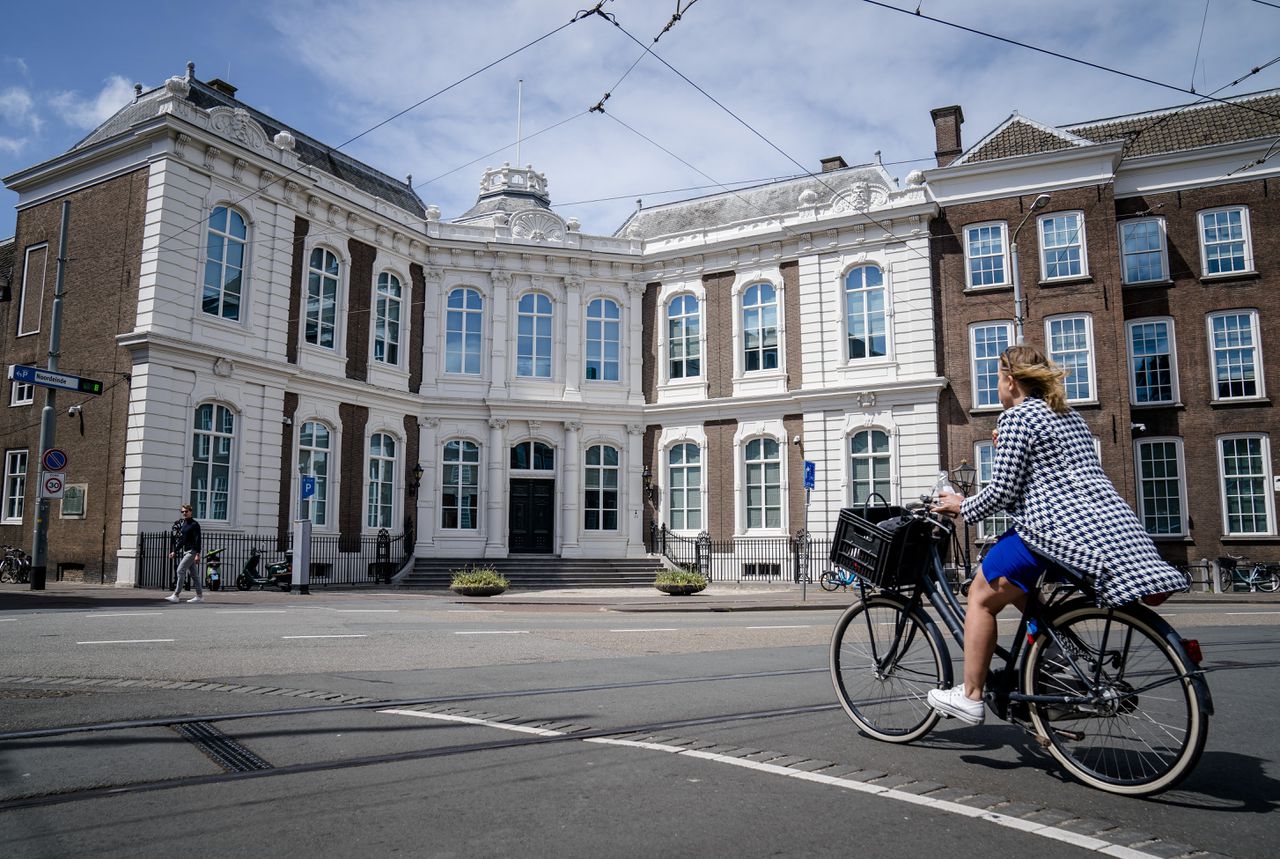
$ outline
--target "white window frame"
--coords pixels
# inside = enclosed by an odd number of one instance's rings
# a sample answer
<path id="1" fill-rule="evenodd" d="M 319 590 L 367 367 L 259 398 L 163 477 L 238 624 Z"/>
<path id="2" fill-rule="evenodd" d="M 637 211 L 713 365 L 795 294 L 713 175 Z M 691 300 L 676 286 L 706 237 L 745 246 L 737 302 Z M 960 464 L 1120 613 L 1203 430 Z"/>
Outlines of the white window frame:
<path id="1" fill-rule="evenodd" d="M 996 450 L 994 442 L 989 441 L 979 441 L 974 444 L 974 461 L 976 470 L 975 481 L 975 492 L 980 491 L 992 480 Z M 977 522 L 977 539 L 982 542 L 994 541 L 1013 525 L 1013 518 L 1001 510 Z"/>
<path id="2" fill-rule="evenodd" d="M 989 221 L 966 225 L 962 232 L 966 288 L 972 290 L 1004 288 L 1011 286 L 1011 263 L 1008 237 L 1009 233 L 1007 221 Z M 970 233 L 996 227 L 1000 230 L 1000 247 L 997 253 L 972 254 L 973 240 Z M 999 258 L 1002 278 L 999 282 L 984 283 L 974 283 L 973 261 L 980 259 L 994 259 Z"/>
<path id="3" fill-rule="evenodd" d="M 515 377 L 522 379 L 553 379 L 555 375 L 555 303 L 551 296 L 539 291 L 528 291 L 520 295 L 516 300 L 516 347 L 513 351 L 515 359 Z M 522 357 L 520 350 L 521 338 L 530 337 L 530 345 L 532 350 L 527 358 L 530 362 L 529 372 L 523 374 L 520 370 Z M 533 331 L 531 335 L 522 335 L 519 330 L 520 319 L 527 317 L 532 320 Z M 533 308 L 529 311 L 522 311 L 520 307 L 525 298 L 533 298 Z M 537 373 L 538 362 L 544 357 L 547 363 L 547 373 Z M 546 319 L 547 334 L 543 334 L 539 332 L 540 321 Z M 545 356 L 539 351 L 539 344 L 545 341 L 546 351 Z M 545 313 L 539 305 L 539 299 L 546 302 L 547 309 Z"/>
<path id="4" fill-rule="evenodd" d="M 671 297 L 664 306 L 666 324 L 664 329 L 666 348 L 664 366 L 665 376 L 668 382 L 679 383 L 694 379 L 701 379 L 703 366 L 702 343 L 702 301 L 695 293 L 685 292 Z M 681 312 L 672 317 L 671 308 L 677 302 L 684 304 L 690 301 L 694 304 L 693 313 Z M 683 354 L 679 357 L 672 357 L 673 343 L 677 342 L 681 344 Z M 679 324 L 680 336 L 672 338 L 672 321 Z M 676 362 L 680 363 L 682 372 L 679 376 L 672 374 L 672 369 Z M 689 361 L 697 361 L 697 372 L 689 372 Z M 687 332 L 691 320 L 695 323 L 696 331 L 691 335 Z M 690 354 L 689 350 L 692 345 L 695 354 Z"/>
<path id="5" fill-rule="evenodd" d="M 621 508 L 622 453 L 620 448 L 610 443 L 602 442 L 586 446 L 583 457 L 583 531 L 594 533 L 616 533 L 622 525 Z M 606 451 L 613 451 L 614 461 L 611 465 L 606 460 Z M 614 519 L 613 528 L 606 525 L 606 518 L 612 512 Z M 591 463 L 593 451 L 598 451 L 598 462 Z M 607 499 L 611 491 L 613 496 L 613 505 L 608 504 Z M 591 523 L 592 513 L 596 517 L 594 527 Z"/>
<path id="6" fill-rule="evenodd" d="M 1037 220 L 1041 281 L 1045 283 L 1080 279 L 1089 277 L 1088 256 L 1087 252 L 1084 211 L 1079 210 L 1069 210 L 1042 215 Z M 1051 264 L 1049 257 L 1051 252 L 1069 251 L 1072 247 L 1078 249 L 1080 271 L 1063 274 L 1057 274 L 1050 276 L 1048 272 Z M 1072 216 L 1076 218 L 1077 224 L 1073 234 L 1074 240 L 1050 247 L 1046 237 L 1046 227 L 1052 222 Z M 1055 261 L 1054 265 L 1064 265 Z"/>
<path id="7" fill-rule="evenodd" d="M 1188 534 L 1187 526 L 1188 512 L 1186 492 L 1186 471 L 1182 438 L 1167 436 L 1154 436 L 1136 439 L 1134 443 L 1134 464 L 1137 504 L 1137 515 L 1144 528 L 1150 536 L 1165 538 L 1184 537 Z M 1175 500 L 1168 496 L 1161 496 L 1161 500 L 1166 498 L 1178 501 L 1178 531 L 1151 531 L 1146 505 L 1149 500 L 1160 500 L 1148 498 L 1147 487 L 1149 483 L 1166 480 L 1170 478 L 1145 478 L 1143 472 L 1143 451 L 1157 444 L 1172 444 L 1174 449 L 1174 464 L 1176 471 L 1177 496 Z"/>
<path id="8" fill-rule="evenodd" d="M 29 467 L 29 451 L 25 449 L 10 449 L 5 451 L 5 459 L 3 511 L 0 515 L 0 524 L 22 524 L 25 511 L 25 497 L 27 478 L 27 471 Z"/>
<path id="9" fill-rule="evenodd" d="M 514 458 L 514 451 L 521 446 L 528 446 L 527 466 L 523 469 L 517 468 L 514 464 L 510 464 L 511 473 L 533 476 L 543 476 L 554 475 L 557 456 L 556 448 L 546 442 L 536 439 L 528 438 L 512 443 L 508 449 L 509 464 L 511 458 Z M 544 455 L 544 467 L 535 466 L 536 461 L 537 446 L 543 447 L 548 453 Z M 550 456 L 550 465 L 546 466 L 545 456 Z"/>
<path id="10" fill-rule="evenodd" d="M 445 350 L 444 372 L 449 375 L 479 376 L 483 373 L 484 361 L 484 308 L 486 297 L 479 289 L 473 286 L 460 285 L 450 289 L 445 298 Z M 451 325 L 451 320 L 456 317 L 461 326 L 456 332 L 460 335 L 459 351 L 451 352 L 449 342 L 449 335 L 455 332 Z M 453 308 L 449 303 L 453 296 L 461 292 L 460 300 L 463 306 Z M 474 355 L 469 351 L 468 340 L 473 334 L 476 339 Z M 460 369 L 449 369 L 451 359 L 456 355 Z M 473 332 L 469 330 L 473 318 L 478 321 L 478 331 Z M 468 300 L 472 294 L 478 301 L 478 307 L 471 307 Z M 474 370 L 468 369 L 471 357 L 474 357 Z"/>
<path id="11" fill-rule="evenodd" d="M 893 493 L 895 466 L 893 436 L 886 428 L 874 426 L 859 428 L 848 434 L 844 447 L 848 472 L 847 503 L 854 506 L 862 506 L 873 492 L 879 492 L 887 503 L 893 504 L 894 498 Z M 888 465 L 888 474 L 884 481 L 885 491 L 876 490 L 877 480 L 874 475 L 874 465 L 877 460 L 886 460 Z M 871 464 L 871 477 L 869 482 L 862 481 L 855 477 L 855 461 L 865 461 Z M 854 453 L 853 445 L 856 438 L 864 434 L 868 435 L 869 446 L 867 454 Z M 875 432 L 883 435 L 886 447 L 884 452 L 877 452 L 870 446 L 873 441 Z M 858 499 L 858 486 L 864 482 L 868 490 L 867 498 Z"/>
<path id="12" fill-rule="evenodd" d="M 11 392 L 10 407 L 30 405 L 34 403 L 34 395 L 35 385 L 31 383 L 21 382 L 14 379 L 11 383 Z"/>
<path id="13" fill-rule="evenodd" d="M 739 324 L 742 335 L 739 353 L 743 377 L 758 374 L 778 374 L 782 369 L 782 353 L 783 349 L 780 304 L 780 289 L 769 280 L 753 280 L 743 286 L 739 293 L 738 302 Z M 770 327 L 764 323 L 767 313 L 771 308 L 773 318 L 772 327 L 774 344 L 771 348 L 765 345 L 765 335 Z M 759 366 L 753 369 L 748 368 L 747 355 L 754 352 L 759 354 Z M 753 348 L 748 345 L 748 330 L 756 332 L 759 345 Z M 748 328 L 747 319 L 748 313 L 757 314 L 758 324 L 752 329 Z M 747 295 L 753 288 L 757 290 L 758 302 L 747 305 Z M 773 350 L 774 366 L 766 368 L 766 356 L 769 349 Z M 772 292 L 772 299 L 767 301 L 760 297 L 765 286 Z"/>
<path id="14" fill-rule="evenodd" d="M 673 532 L 700 532 L 705 528 L 703 477 L 704 473 L 702 450 L 698 443 L 688 440 L 683 440 L 671 445 L 666 452 L 664 463 L 666 469 L 667 503 L 667 519 Z M 671 461 L 677 449 L 681 451 L 682 461 L 677 463 Z M 688 458 L 687 449 L 695 451 L 697 459 L 691 462 Z M 691 526 L 688 521 L 691 514 L 697 515 L 697 524 Z M 696 503 L 692 504 L 688 501 L 691 493 L 696 493 Z M 674 519 L 678 514 L 683 525 L 677 526 Z M 696 482 L 690 482 L 690 472 L 695 472 Z M 677 473 L 682 477 L 678 487 L 675 477 Z M 681 503 L 677 503 L 677 492 L 680 493 Z"/>
<path id="15" fill-rule="evenodd" d="M 1060 367 L 1064 367 L 1064 362 L 1059 356 L 1066 354 L 1052 349 L 1053 340 L 1051 331 L 1056 323 L 1084 321 L 1086 383 L 1088 387 L 1086 396 L 1067 396 L 1067 402 L 1073 404 L 1093 403 L 1098 402 L 1096 377 L 1095 342 L 1093 335 L 1091 314 L 1083 313 L 1069 313 L 1050 316 L 1044 320 L 1044 340 L 1048 356 Z M 1073 376 L 1068 376 L 1063 382 L 1069 394 Z M 1079 349 L 1072 349 L 1071 354 L 1078 353 Z"/>
<path id="16" fill-rule="evenodd" d="M 1209 278 L 1230 277 L 1253 273 L 1255 269 L 1252 245 L 1249 207 L 1241 205 L 1212 208 L 1199 211 L 1196 216 L 1197 236 L 1200 252 L 1202 277 Z M 1209 268 L 1208 244 L 1205 234 L 1205 216 L 1239 212 L 1240 216 L 1242 236 L 1239 240 L 1242 244 L 1242 260 L 1243 268 L 1210 273 Z M 1226 245 L 1238 240 L 1229 239 L 1225 241 L 1214 241 L 1213 245 Z"/>
<path id="17" fill-rule="evenodd" d="M 1267 433 L 1237 433 L 1218 436 L 1215 442 L 1215 456 L 1218 464 L 1223 536 L 1275 536 L 1277 531 L 1274 496 L 1274 474 L 1270 457 L 1270 439 Z M 1227 478 L 1223 448 L 1226 441 L 1248 440 L 1258 440 L 1261 457 L 1261 496 L 1267 521 L 1265 531 L 1232 531 L 1230 525 L 1230 516 L 1226 482 Z"/>
<path id="18" fill-rule="evenodd" d="M 598 296 L 587 303 L 584 319 L 583 381 L 594 383 L 616 383 L 622 380 L 623 351 L 622 346 L 622 306 L 615 300 L 606 296 Z M 593 362 L 598 363 L 601 376 L 593 379 L 589 374 Z M 607 356 L 608 346 L 612 343 L 617 354 L 612 360 Z M 598 325 L 598 336 L 592 337 L 593 329 Z M 598 357 L 592 358 L 593 350 L 598 350 Z M 611 306 L 615 315 L 609 316 Z M 613 376 L 608 375 L 612 365 Z M 612 327 L 613 337 L 608 335 Z"/>
<path id="19" fill-rule="evenodd" d="M 371 359 L 376 363 L 391 367 L 402 366 L 404 321 L 403 313 L 405 292 L 402 279 L 393 270 L 383 270 L 375 280 L 373 299 L 373 328 L 371 340 Z M 379 346 L 382 346 L 382 357 L 379 357 Z"/>
<path id="20" fill-rule="evenodd" d="M 1123 220 L 1118 223 L 1117 230 L 1122 282 L 1127 285 L 1133 285 L 1168 282 L 1170 278 L 1167 244 L 1167 233 L 1165 219 L 1161 217 L 1143 217 Z M 1153 223 L 1156 228 L 1159 246 L 1157 250 L 1147 250 L 1127 251 L 1125 228 Z M 1140 279 L 1129 279 L 1128 257 L 1145 256 L 1158 253 L 1160 264 L 1160 276 Z"/>
<path id="21" fill-rule="evenodd" d="M 480 445 L 471 439 L 455 438 L 445 441 L 441 448 L 440 525 L 442 530 L 461 533 L 470 533 L 479 531 L 482 510 L 481 499 L 481 472 Z M 474 513 L 463 503 L 464 491 L 470 488 L 474 488 L 475 508 Z M 473 466 L 476 479 L 474 485 L 463 480 L 464 468 Z M 455 526 L 446 524 L 445 515 L 450 512 L 454 513 Z M 448 480 L 448 469 L 456 466 L 457 480 Z M 445 496 L 452 490 L 456 503 L 446 503 Z M 472 524 L 465 525 L 464 510 L 472 516 Z M 472 454 L 475 459 L 468 459 Z"/>
<path id="22" fill-rule="evenodd" d="M 1128 381 L 1130 402 L 1132 406 L 1139 407 L 1166 405 L 1173 405 L 1180 402 L 1180 394 L 1174 318 L 1167 317 L 1149 317 L 1133 319 L 1126 322 L 1126 347 L 1128 371 Z M 1170 381 L 1170 399 L 1160 400 L 1139 401 L 1137 379 L 1137 362 L 1139 357 L 1135 352 L 1134 332 L 1137 327 L 1150 325 L 1164 325 L 1169 348 L 1166 354 Z M 1155 355 L 1144 355 L 1144 359 Z"/>
<path id="23" fill-rule="evenodd" d="M 308 419 L 299 425 L 297 465 L 300 476 L 308 476 L 316 478 L 315 494 L 310 498 L 300 502 L 306 505 L 307 516 L 317 529 L 327 529 L 331 523 L 329 512 L 331 505 L 329 497 L 334 473 L 336 432 L 328 423 L 317 419 Z M 304 444 L 308 426 L 323 429 L 326 434 L 326 443 L 322 446 L 315 442 L 315 429 L 311 429 L 312 444 Z M 323 473 L 319 472 L 316 467 L 317 461 L 323 461 Z"/>
<path id="24" fill-rule="evenodd" d="M 44 242 L 27 247 L 24 253 L 22 288 L 17 306 L 17 315 L 15 328 L 16 336 L 20 337 L 38 334 L 41 326 L 43 311 L 43 293 L 48 267 L 49 248 L 48 243 Z M 38 291 L 34 296 L 37 308 L 34 329 L 24 330 L 23 321 L 27 314 L 27 302 L 33 296 L 31 255 L 38 251 L 44 251 L 43 263 L 39 266 Z"/>
<path id="25" fill-rule="evenodd" d="M 247 215 L 242 211 L 226 203 L 218 203 L 211 207 L 209 216 L 206 220 L 205 243 L 201 251 L 200 307 L 204 315 L 226 322 L 235 323 L 243 322 L 244 312 L 247 305 L 246 292 L 248 280 L 251 227 Z M 227 261 L 227 249 L 233 241 L 241 246 L 241 264 L 239 268 L 239 290 L 237 294 L 236 316 L 226 316 L 227 273 L 230 268 Z M 217 309 L 212 311 L 205 306 L 206 292 L 213 288 L 208 279 L 211 265 L 216 265 L 218 273 L 217 294 Z M 221 260 L 216 262 L 209 258 L 209 236 L 217 236 L 222 242 Z M 221 231 L 213 227 L 213 217 L 219 209 L 226 211 L 226 226 Z M 244 237 L 235 236 L 231 229 L 233 215 L 239 217 L 244 229 Z"/>
<path id="26" fill-rule="evenodd" d="M 329 352 L 339 352 L 341 344 L 340 335 L 340 324 L 342 313 L 341 299 L 344 270 L 344 259 L 336 250 L 326 245 L 317 245 L 308 252 L 303 289 L 303 324 L 302 340 L 307 346 Z M 324 286 L 330 279 L 333 283 L 333 320 L 331 326 L 331 345 L 323 345 L 323 303 L 325 292 Z M 316 317 L 316 342 L 309 339 L 308 327 L 311 323 L 312 317 L 310 306 L 313 279 L 318 278 L 320 285 L 319 295 L 320 307 Z M 332 274 L 324 267 L 325 257 L 321 256 L 322 268 L 315 268 L 312 262 L 317 252 L 332 256 L 337 267 L 336 273 Z"/>
<path id="27" fill-rule="evenodd" d="M 1266 396 L 1259 314 L 1256 309 L 1244 308 L 1238 309 L 1215 311 L 1206 316 L 1206 336 L 1209 355 L 1209 379 L 1211 387 L 1211 402 L 1226 402 L 1249 401 L 1262 399 Z M 1222 317 L 1247 315 L 1250 321 L 1249 330 L 1252 343 L 1251 347 L 1255 389 L 1254 393 L 1235 396 L 1221 396 L 1219 390 L 1219 382 L 1217 374 L 1217 354 L 1219 350 L 1215 345 L 1214 320 Z"/>
<path id="28" fill-rule="evenodd" d="M 981 403 L 979 399 L 978 374 L 978 357 L 976 353 L 976 335 L 979 330 L 989 328 L 1003 328 L 1005 332 L 1005 349 L 1014 344 L 1013 322 L 1009 321 L 997 321 L 972 322 L 969 327 L 969 353 L 971 400 L 972 410 L 998 410 L 1002 408 L 998 396 L 998 387 L 990 388 L 995 399 L 992 403 Z M 998 362 L 999 355 L 1005 350 L 1001 349 L 995 355 L 986 357 L 980 360 Z"/>
<path id="29" fill-rule="evenodd" d="M 785 468 L 785 446 L 772 436 L 764 435 L 746 439 L 741 446 L 743 467 L 743 520 L 746 531 L 777 531 L 786 527 L 786 514 L 787 500 L 784 493 L 786 484 L 784 472 Z M 772 508 L 768 502 L 769 487 L 775 487 L 778 494 L 777 515 L 777 524 L 768 524 L 768 513 Z M 767 465 L 777 464 L 778 479 L 775 485 L 767 481 Z M 753 507 L 750 502 L 752 488 L 760 489 L 760 505 Z M 760 442 L 760 458 L 750 460 L 751 446 Z M 751 473 L 753 466 L 758 467 L 761 477 L 758 483 L 752 484 Z M 773 459 L 767 456 L 766 442 L 774 444 L 776 455 Z M 752 525 L 752 512 L 759 512 L 759 524 Z"/>
<path id="30" fill-rule="evenodd" d="M 366 447 L 365 478 L 365 526 L 372 531 L 384 528 L 390 530 L 395 527 L 397 510 L 396 482 L 400 452 L 400 439 L 388 432 L 380 430 L 370 434 Z M 380 443 L 380 450 L 375 454 L 374 441 L 380 438 L 390 440 L 390 454 L 386 453 L 385 442 Z M 384 489 L 390 495 L 385 504 L 381 496 Z"/>
<path id="31" fill-rule="evenodd" d="M 884 268 L 872 263 L 866 263 L 851 267 L 842 278 L 842 302 L 844 313 L 844 359 L 849 364 L 873 361 L 885 361 L 891 357 L 890 318 L 889 291 Z M 873 331 L 878 316 L 879 335 L 883 340 L 883 354 L 877 355 L 866 354 L 859 357 L 852 356 L 852 323 L 856 316 L 860 318 L 865 341 L 871 341 L 876 336 Z M 855 313 L 850 310 L 850 301 L 856 295 L 861 298 L 862 308 Z M 880 294 L 880 308 L 878 312 L 868 308 L 875 292 Z M 879 284 L 868 284 L 866 272 L 875 272 L 879 280 Z M 859 285 L 852 285 L 851 280 L 857 273 L 861 273 Z"/>
<path id="32" fill-rule="evenodd" d="M 196 520 L 231 524 L 234 519 L 234 507 L 238 455 L 237 434 L 240 423 L 240 415 L 227 403 L 211 400 L 198 403 L 192 413 L 192 430 L 190 451 L 187 463 L 187 473 L 189 482 L 188 501 L 192 506 Z M 215 461 L 215 451 L 220 441 L 225 439 L 227 446 L 225 501 L 224 516 L 214 516 L 217 492 L 215 488 L 215 468 L 220 464 Z M 211 421 L 209 430 L 198 427 L 199 413 L 207 405 L 211 410 Z M 204 468 L 206 481 L 204 490 L 197 490 L 194 479 L 194 472 L 198 466 Z M 205 459 L 196 458 L 197 446 L 201 437 L 207 437 L 209 456 Z M 224 410 L 229 415 L 231 423 L 230 433 L 220 429 L 219 417 Z"/>

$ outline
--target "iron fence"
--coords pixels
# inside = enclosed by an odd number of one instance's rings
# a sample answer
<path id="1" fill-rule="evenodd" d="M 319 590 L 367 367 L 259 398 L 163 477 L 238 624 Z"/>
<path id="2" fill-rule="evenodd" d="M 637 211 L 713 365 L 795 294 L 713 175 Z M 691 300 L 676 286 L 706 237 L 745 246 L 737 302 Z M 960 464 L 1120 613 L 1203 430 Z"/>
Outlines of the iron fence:
<path id="1" fill-rule="evenodd" d="M 696 537 L 678 535 L 663 526 L 651 529 L 651 546 L 653 551 L 664 556 L 675 566 L 703 574 L 710 582 L 725 582 L 798 583 L 807 577 L 808 581 L 816 581 L 822 572 L 829 568 L 830 538 L 816 538 L 802 530 L 792 537 L 739 537 L 713 541 L 705 531 Z"/>
<path id="2" fill-rule="evenodd" d="M 338 535 L 312 535 L 310 551 L 310 587 L 357 587 L 386 581 L 402 567 L 408 556 L 405 535 L 392 536 L 384 531 L 379 534 L 354 537 Z M 258 571 L 263 574 L 269 564 L 292 558 L 292 535 L 281 541 L 273 534 L 248 534 L 240 532 L 204 530 L 202 534 L 202 554 L 200 571 L 203 576 L 205 559 L 214 551 L 219 551 L 221 588 L 234 590 L 237 577 L 256 548 L 260 556 Z M 138 553 L 138 588 L 173 589 L 176 561 L 170 558 L 171 533 L 164 531 L 140 534 Z"/>

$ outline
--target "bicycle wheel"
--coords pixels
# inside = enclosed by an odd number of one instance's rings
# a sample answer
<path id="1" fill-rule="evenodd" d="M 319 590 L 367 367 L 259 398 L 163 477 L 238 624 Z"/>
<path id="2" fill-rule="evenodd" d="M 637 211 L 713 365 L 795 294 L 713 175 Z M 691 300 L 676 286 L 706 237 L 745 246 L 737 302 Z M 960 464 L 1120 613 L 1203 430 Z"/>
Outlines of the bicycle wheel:
<path id="1" fill-rule="evenodd" d="M 1280 589 L 1280 574 L 1273 570 L 1268 569 L 1260 572 L 1257 582 L 1259 590 L 1269 593 L 1273 593 Z"/>
<path id="2" fill-rule="evenodd" d="M 949 687 L 952 679 L 950 658 L 936 625 L 919 610 L 909 614 L 901 598 L 880 594 L 855 603 L 842 614 L 834 629 L 830 647 L 830 670 L 836 694 L 845 712 L 864 732 L 876 739 L 897 743 L 912 742 L 928 733 L 942 716 L 928 705 L 926 698 L 929 689 Z"/>
<path id="3" fill-rule="evenodd" d="M 1101 661 L 1101 699 L 1079 704 L 1029 704 L 1030 714 L 1038 734 L 1048 739 L 1048 750 L 1073 776 L 1091 787 L 1122 795 L 1145 795 L 1169 788 L 1188 774 L 1201 756 L 1207 737 L 1207 702 L 1201 700 L 1201 689 L 1186 675 L 1193 669 L 1169 639 L 1178 640 L 1175 632 L 1152 611 L 1120 609 L 1108 618 L 1108 612 L 1089 603 L 1067 604 L 1053 622 L 1063 643 L 1061 647 L 1042 630 L 1029 647 L 1023 665 L 1023 690 L 1029 694 L 1080 696 L 1088 692 L 1072 665 L 1091 681 Z"/>
<path id="4" fill-rule="evenodd" d="M 841 583 L 839 578 L 836 572 L 832 570 L 827 570 L 820 575 L 819 584 L 824 591 L 833 592 L 839 588 Z"/>
<path id="5" fill-rule="evenodd" d="M 14 565 L 8 559 L 0 560 L 0 583 L 7 583 L 16 582 L 16 578 Z"/>

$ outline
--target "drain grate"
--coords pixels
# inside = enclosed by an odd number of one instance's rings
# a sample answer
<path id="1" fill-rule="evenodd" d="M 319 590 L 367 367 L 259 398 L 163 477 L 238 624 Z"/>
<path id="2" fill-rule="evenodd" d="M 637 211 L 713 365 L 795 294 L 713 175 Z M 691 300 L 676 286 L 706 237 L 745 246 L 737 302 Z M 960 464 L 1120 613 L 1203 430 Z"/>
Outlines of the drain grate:
<path id="1" fill-rule="evenodd" d="M 182 736 L 192 742 L 208 757 L 228 772 L 247 772 L 274 769 L 270 764 L 222 732 L 212 724 L 207 722 L 193 722 L 177 725 L 176 729 Z"/>

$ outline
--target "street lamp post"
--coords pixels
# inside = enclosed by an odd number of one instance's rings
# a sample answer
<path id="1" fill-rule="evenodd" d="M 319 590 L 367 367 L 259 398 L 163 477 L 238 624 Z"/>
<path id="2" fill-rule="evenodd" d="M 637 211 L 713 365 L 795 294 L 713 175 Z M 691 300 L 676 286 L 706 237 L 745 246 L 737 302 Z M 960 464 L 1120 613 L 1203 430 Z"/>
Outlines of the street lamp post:
<path id="1" fill-rule="evenodd" d="M 1018 235 L 1029 219 L 1034 213 L 1045 206 L 1050 201 L 1050 194 L 1040 194 L 1034 200 L 1031 207 L 1011 236 L 1010 244 L 1015 320 L 1015 343 L 1020 344 L 1024 341 L 1023 332 L 1023 302 L 1020 283 L 1017 240 Z"/>
<path id="2" fill-rule="evenodd" d="M 958 490 L 967 498 L 975 487 L 977 470 L 965 459 L 951 473 L 951 477 Z M 965 571 L 965 582 L 969 581 L 972 577 L 969 523 L 966 518 L 964 525 L 964 531 L 963 558 Z"/>

